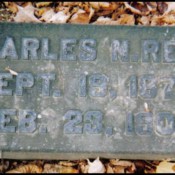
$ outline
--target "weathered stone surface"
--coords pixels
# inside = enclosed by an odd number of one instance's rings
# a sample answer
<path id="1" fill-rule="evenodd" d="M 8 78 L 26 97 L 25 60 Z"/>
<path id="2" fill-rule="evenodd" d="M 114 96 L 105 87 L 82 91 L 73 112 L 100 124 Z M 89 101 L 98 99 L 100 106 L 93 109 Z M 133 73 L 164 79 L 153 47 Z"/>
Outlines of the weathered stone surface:
<path id="1" fill-rule="evenodd" d="M 31 24 L 0 23 L 0 149 L 2 158 L 20 158 L 73 159 L 99 156 L 103 157 L 147 159 L 173 158 L 175 151 L 175 76 L 175 38 L 174 27 L 151 27 L 129 26 L 109 26 L 79 25 Z"/>

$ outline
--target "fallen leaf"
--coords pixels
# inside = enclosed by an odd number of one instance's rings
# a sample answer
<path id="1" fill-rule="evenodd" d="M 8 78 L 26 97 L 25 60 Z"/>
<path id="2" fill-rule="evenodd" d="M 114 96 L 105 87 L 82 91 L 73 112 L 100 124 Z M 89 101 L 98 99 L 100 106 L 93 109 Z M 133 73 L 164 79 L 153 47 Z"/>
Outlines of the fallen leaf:
<path id="1" fill-rule="evenodd" d="M 66 167 L 59 165 L 49 164 L 45 164 L 44 167 L 43 173 L 78 173 L 80 172 L 76 169 L 71 167 Z"/>
<path id="2" fill-rule="evenodd" d="M 107 173 L 114 173 L 113 168 L 108 164 L 107 163 L 106 172 Z"/>
<path id="3" fill-rule="evenodd" d="M 142 25 L 149 25 L 150 23 L 150 17 L 148 16 L 141 16 L 138 20 L 139 24 Z"/>
<path id="4" fill-rule="evenodd" d="M 98 16 L 104 16 L 109 15 L 113 12 L 110 10 L 102 10 L 101 12 L 101 10 L 95 14 Z"/>
<path id="5" fill-rule="evenodd" d="M 59 164 L 60 165 L 69 167 L 77 165 L 78 164 L 73 162 L 67 161 L 60 161 Z"/>
<path id="6" fill-rule="evenodd" d="M 62 167 L 61 169 L 60 167 L 59 173 L 78 173 L 80 172 L 76 169 L 71 167 Z"/>
<path id="7" fill-rule="evenodd" d="M 175 163 L 167 162 L 168 161 L 164 161 L 160 162 L 161 163 L 157 166 L 156 170 L 156 173 L 175 173 Z"/>
<path id="8" fill-rule="evenodd" d="M 106 171 L 104 165 L 103 164 L 99 159 L 99 157 L 98 157 L 92 162 L 90 162 L 89 159 L 87 159 L 89 167 L 88 168 L 88 173 L 104 173 Z"/>
<path id="9" fill-rule="evenodd" d="M 80 160 L 79 167 L 80 171 L 83 173 L 88 173 L 88 170 L 89 166 L 83 159 L 81 162 Z"/>
<path id="10" fill-rule="evenodd" d="M 126 8 L 127 9 L 128 9 L 135 14 L 137 14 L 141 15 L 141 11 L 135 8 L 130 5 L 129 4 L 128 2 L 124 2 L 124 4 Z"/>
<path id="11" fill-rule="evenodd" d="M 120 166 L 127 167 L 131 167 L 131 170 L 134 171 L 136 170 L 135 164 L 133 162 L 129 161 L 120 160 L 116 159 L 111 159 L 110 162 L 111 164 L 117 166 L 115 165 Z"/>
<path id="12" fill-rule="evenodd" d="M 19 74 L 8 67 L 7 67 L 4 69 L 8 71 L 13 75 L 17 75 Z"/>
<path id="13" fill-rule="evenodd" d="M 126 14 L 122 14 L 118 20 L 117 21 L 118 24 L 123 25 L 134 25 L 135 24 L 135 20 L 134 15 Z"/>
<path id="14" fill-rule="evenodd" d="M 52 16 L 48 21 L 48 22 L 57 23 L 66 23 L 69 18 L 70 18 L 70 14 L 67 14 L 67 15 L 62 11 L 61 11 L 57 13 Z"/>
<path id="15" fill-rule="evenodd" d="M 16 15 L 13 19 L 15 20 L 13 21 L 20 22 L 38 22 L 40 23 L 41 21 L 35 17 L 34 12 L 35 8 L 31 5 L 29 3 L 29 5 L 23 8 L 23 7 L 18 6 L 18 11 Z"/>
<path id="16" fill-rule="evenodd" d="M 5 6 L 9 8 L 8 9 L 11 11 L 9 12 L 16 13 L 17 13 L 18 9 L 17 4 L 14 2 L 4 2 Z"/>
<path id="17" fill-rule="evenodd" d="M 71 23 L 82 23 L 86 24 L 89 23 L 90 19 L 89 18 L 89 14 L 85 11 L 81 9 L 79 9 L 71 18 L 69 21 Z"/>
<path id="18" fill-rule="evenodd" d="M 108 17 L 101 16 L 92 24 L 105 25 L 114 25 L 119 24 L 117 22 L 112 20 L 112 19 Z"/>
<path id="19" fill-rule="evenodd" d="M 161 18 L 163 22 L 163 23 L 172 24 L 174 24 L 175 26 L 175 15 L 166 15 L 165 17 L 165 15 Z"/>
<path id="20" fill-rule="evenodd" d="M 125 167 L 121 166 L 115 166 L 113 169 L 114 173 L 125 173 Z"/>
<path id="21" fill-rule="evenodd" d="M 108 8 L 110 5 L 110 3 L 108 2 L 99 2 L 99 6 L 103 8 Z"/>
<path id="22" fill-rule="evenodd" d="M 159 25 L 175 25 L 175 15 L 171 14 L 172 15 L 168 15 L 156 16 L 157 15 L 153 16 L 151 23 L 152 26 Z"/>
<path id="23" fill-rule="evenodd" d="M 49 7 L 44 7 L 42 8 L 36 9 L 35 14 L 38 18 L 41 18 L 44 14 L 45 13 L 50 10 L 51 10 L 51 8 Z M 52 10 L 53 10 L 54 9 L 52 9 Z"/>
<path id="24" fill-rule="evenodd" d="M 89 3 L 92 7 L 93 8 L 98 10 L 100 7 L 99 2 L 89 2 Z"/>
<path id="25" fill-rule="evenodd" d="M 54 2 L 37 2 L 36 5 L 37 8 L 44 7 L 48 6 Z"/>
<path id="26" fill-rule="evenodd" d="M 63 11 L 65 14 L 70 13 L 70 7 L 61 6 L 57 6 L 55 9 L 55 12 Z"/>
<path id="27" fill-rule="evenodd" d="M 63 2 L 63 6 L 77 6 L 81 5 L 81 2 Z"/>
<path id="28" fill-rule="evenodd" d="M 51 9 L 49 10 L 44 12 L 41 18 L 39 19 L 46 22 L 49 22 L 50 20 L 53 16 L 54 14 L 55 16 L 55 13 L 53 9 Z"/>
<path id="29" fill-rule="evenodd" d="M 42 172 L 42 168 L 36 165 L 32 164 L 26 164 L 28 165 L 23 165 L 18 167 L 18 168 L 11 170 L 10 170 L 5 173 L 41 173 Z"/>

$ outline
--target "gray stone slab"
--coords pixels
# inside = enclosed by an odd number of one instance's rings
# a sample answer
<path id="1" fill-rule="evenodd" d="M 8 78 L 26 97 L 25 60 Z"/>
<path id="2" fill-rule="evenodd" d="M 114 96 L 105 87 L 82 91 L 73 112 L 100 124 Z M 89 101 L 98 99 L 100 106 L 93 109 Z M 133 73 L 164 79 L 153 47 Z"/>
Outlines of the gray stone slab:
<path id="1" fill-rule="evenodd" d="M 175 150 L 175 39 L 175 27 L 116 26 L 77 25 L 63 24 L 59 25 L 53 24 L 44 24 L 0 23 L 0 142 L 1 158 L 12 158 L 31 159 L 35 158 L 56 159 L 70 159 L 104 157 L 108 158 L 151 159 L 174 158 Z"/>

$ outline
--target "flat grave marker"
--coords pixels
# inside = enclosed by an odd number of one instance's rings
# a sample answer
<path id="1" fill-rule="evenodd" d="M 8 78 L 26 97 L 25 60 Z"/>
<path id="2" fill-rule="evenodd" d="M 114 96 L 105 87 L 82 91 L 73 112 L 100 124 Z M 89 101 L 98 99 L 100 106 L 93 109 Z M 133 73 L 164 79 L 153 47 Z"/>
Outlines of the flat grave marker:
<path id="1" fill-rule="evenodd" d="M 0 142 L 1 158 L 19 158 L 31 159 L 35 158 L 58 159 L 68 159 L 96 157 L 138 159 L 152 159 L 173 158 L 175 151 L 175 36 L 174 27 L 115 26 L 78 25 L 66 24 L 46 24 L 0 23 Z"/>

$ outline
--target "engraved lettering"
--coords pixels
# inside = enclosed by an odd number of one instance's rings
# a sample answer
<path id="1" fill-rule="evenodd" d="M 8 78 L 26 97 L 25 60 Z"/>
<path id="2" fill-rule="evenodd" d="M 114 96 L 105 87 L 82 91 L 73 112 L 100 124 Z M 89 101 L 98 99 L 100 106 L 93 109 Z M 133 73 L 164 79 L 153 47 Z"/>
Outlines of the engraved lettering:
<path id="1" fill-rule="evenodd" d="M 130 97 L 135 98 L 137 98 L 138 90 L 138 81 L 136 75 L 132 75 L 130 78 L 130 83 L 129 87 Z"/>
<path id="2" fill-rule="evenodd" d="M 11 79 L 14 77 L 9 73 L 0 73 L 0 95 L 7 95 L 11 96 L 12 94 L 12 90 L 10 89 L 4 89 L 4 87 L 8 87 L 8 82 L 3 79 Z"/>
<path id="3" fill-rule="evenodd" d="M 126 116 L 125 127 L 125 134 L 128 135 L 133 135 L 134 131 L 134 120 L 133 115 L 130 111 Z"/>
<path id="4" fill-rule="evenodd" d="M 80 87 L 79 92 L 81 97 L 85 97 L 87 93 L 87 76 L 85 74 L 81 74 L 80 76 L 79 87 Z"/>
<path id="5" fill-rule="evenodd" d="M 20 110 L 19 113 L 19 122 L 18 126 L 19 132 L 24 133 L 33 133 L 36 129 L 36 116 L 37 116 L 35 112 L 30 110 Z"/>
<path id="6" fill-rule="evenodd" d="M 141 76 L 140 81 L 140 96 L 144 98 L 155 98 L 157 94 L 157 86 L 155 80 L 156 82 L 156 80 L 153 75 L 149 74 L 144 74 L 146 75 Z"/>
<path id="7" fill-rule="evenodd" d="M 60 56 L 60 60 L 65 61 L 72 61 L 76 60 L 75 48 L 76 44 L 76 39 L 62 39 L 61 42 L 61 47 Z"/>
<path id="8" fill-rule="evenodd" d="M 64 115 L 64 119 L 67 120 L 68 120 L 68 122 L 64 124 L 64 133 L 69 134 L 81 134 L 83 130 L 83 127 L 80 125 L 82 121 L 82 115 L 81 111 L 77 110 L 70 110 Z"/>
<path id="9" fill-rule="evenodd" d="M 163 57 L 164 58 L 163 62 L 168 63 L 175 63 L 175 41 L 164 41 L 164 48 L 163 52 L 164 50 Z"/>
<path id="10" fill-rule="evenodd" d="M 160 57 L 161 58 L 159 55 L 159 43 L 155 40 L 144 40 L 142 44 L 142 61 L 145 62 L 150 62 L 151 58 L 153 62 L 159 62 L 161 61 Z"/>
<path id="11" fill-rule="evenodd" d="M 103 114 L 99 111 L 90 111 L 86 112 L 86 113 L 84 117 L 85 122 L 84 127 L 84 131 L 90 134 L 96 134 L 101 133 L 103 128 L 102 126 L 102 122 Z"/>
<path id="12" fill-rule="evenodd" d="M 146 112 L 142 113 L 138 113 L 136 116 L 135 114 L 135 132 L 139 135 L 143 135 L 147 136 L 148 135 L 152 135 L 153 129 L 153 118 L 151 113 L 147 113 Z"/>
<path id="13" fill-rule="evenodd" d="M 96 48 L 95 50 L 96 45 L 96 41 L 93 39 L 83 39 L 81 40 L 80 41 L 80 51 L 79 56 L 80 60 L 85 61 L 92 61 L 96 59 Z"/>
<path id="14" fill-rule="evenodd" d="M 119 40 L 113 40 L 112 43 L 111 47 L 112 49 L 112 53 L 111 58 L 112 56 L 112 61 L 116 61 L 121 60 L 123 62 L 129 62 L 129 58 L 128 54 L 129 50 L 129 42 L 126 40 L 120 42 Z"/>
<path id="15" fill-rule="evenodd" d="M 175 99 L 175 94 L 174 90 L 175 82 L 175 77 L 172 77 L 172 78 L 168 80 L 170 81 L 169 84 L 166 85 L 165 90 L 165 94 L 164 98 L 167 99 L 171 99 L 171 100 Z"/>
<path id="16" fill-rule="evenodd" d="M 17 75 L 16 82 L 16 95 L 18 96 L 22 96 L 23 94 L 23 89 L 26 88 L 31 88 L 34 84 L 34 78 L 32 74 L 30 73 L 20 73 Z"/>
<path id="17" fill-rule="evenodd" d="M 22 38 L 22 48 L 21 55 L 22 59 L 26 59 L 26 60 L 30 58 L 33 59 L 38 59 L 38 54 L 37 52 L 39 48 L 39 40 L 35 38 Z"/>
<path id="18" fill-rule="evenodd" d="M 103 97 L 107 95 L 107 77 L 103 74 L 95 73 L 97 74 L 90 75 L 89 78 L 89 94 L 94 97 Z"/>
<path id="19" fill-rule="evenodd" d="M 174 121 L 175 117 L 172 113 L 168 112 L 161 112 L 157 115 L 157 119 L 156 128 L 157 132 L 162 135 L 170 135 L 174 133 Z"/>
<path id="20" fill-rule="evenodd" d="M 42 41 L 42 47 L 41 54 L 41 58 L 47 60 L 56 60 L 57 58 L 57 54 L 55 53 L 49 53 L 49 39 L 47 38 L 43 38 Z"/>
<path id="21" fill-rule="evenodd" d="M 41 74 L 37 76 L 42 79 L 42 95 L 45 96 L 50 96 L 50 91 L 51 87 L 50 89 L 51 83 L 50 81 L 53 80 L 55 80 L 55 74 L 53 73 L 44 73 L 46 74 Z"/>
<path id="22" fill-rule="evenodd" d="M 1 51 L 0 52 L 0 58 L 5 59 L 7 57 L 9 57 L 13 59 L 18 59 L 18 57 L 17 53 L 13 39 L 14 38 L 8 37 L 7 37 L 5 41 L 4 46 L 3 46 Z"/>
<path id="23" fill-rule="evenodd" d="M 0 132 L 4 132 L 11 133 L 15 132 L 16 128 L 15 126 L 10 126 L 9 124 L 11 123 L 11 119 L 10 116 L 15 116 L 16 114 L 16 110 L 14 109 L 0 109 Z"/>

